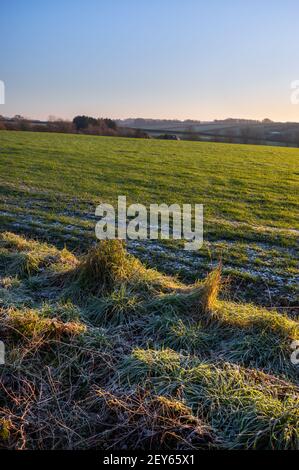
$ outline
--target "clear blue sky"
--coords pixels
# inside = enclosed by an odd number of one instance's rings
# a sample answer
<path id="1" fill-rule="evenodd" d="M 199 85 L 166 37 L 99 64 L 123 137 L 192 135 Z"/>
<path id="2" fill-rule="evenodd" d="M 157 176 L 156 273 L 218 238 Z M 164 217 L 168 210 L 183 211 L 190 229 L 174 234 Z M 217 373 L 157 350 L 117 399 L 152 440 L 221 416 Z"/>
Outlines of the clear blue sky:
<path id="1" fill-rule="evenodd" d="M 25 0 L 1 0 L 0 55 L 0 78 L 6 84 L 6 104 L 0 106 L 0 114 L 9 115 L 19 114 L 46 119 L 50 115 L 68 118 L 83 112 L 94 116 L 210 119 L 229 117 L 270 118 L 274 119 L 299 121 L 299 107 L 290 104 L 290 82 L 299 79 L 298 49 L 299 45 L 299 0 L 112 0 Z"/>

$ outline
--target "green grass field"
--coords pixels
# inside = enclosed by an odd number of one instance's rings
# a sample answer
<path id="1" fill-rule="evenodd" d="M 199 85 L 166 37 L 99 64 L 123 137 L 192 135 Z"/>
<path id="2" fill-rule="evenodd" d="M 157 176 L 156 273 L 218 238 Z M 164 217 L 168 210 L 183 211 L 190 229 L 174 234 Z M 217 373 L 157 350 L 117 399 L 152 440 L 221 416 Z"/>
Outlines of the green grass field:
<path id="1" fill-rule="evenodd" d="M 299 150 L 256 146 L 147 140 L 0 131 L 0 221 L 0 339 L 6 344 L 6 364 L 0 368 L 0 448 L 23 449 L 193 449 L 299 449 L 299 368 L 291 362 L 291 342 L 299 340 L 298 303 L 298 168 Z M 126 195 L 129 203 L 204 203 L 205 244 L 199 252 L 184 251 L 182 242 L 128 242 L 126 249 L 117 241 L 95 244 L 95 206 L 101 202 L 116 202 L 118 195 Z"/>
<path id="2" fill-rule="evenodd" d="M 299 176 L 298 167 L 299 150 L 295 149 L 209 143 L 171 142 L 56 134 L 9 132 L 0 133 L 0 173 L 1 177 L 0 212 L 2 228 L 35 235 L 82 250 L 87 241 L 94 240 L 94 207 L 102 201 L 116 203 L 117 195 L 126 195 L 129 203 L 204 203 L 205 244 L 201 252 L 185 254 L 180 243 L 150 244 L 133 244 L 128 247 L 150 265 L 179 276 L 184 280 L 191 281 L 204 276 L 221 258 L 226 275 L 230 277 L 231 293 L 237 301 L 243 299 L 267 306 L 297 307 L 298 284 L 297 251 L 299 210 L 298 187 Z"/>

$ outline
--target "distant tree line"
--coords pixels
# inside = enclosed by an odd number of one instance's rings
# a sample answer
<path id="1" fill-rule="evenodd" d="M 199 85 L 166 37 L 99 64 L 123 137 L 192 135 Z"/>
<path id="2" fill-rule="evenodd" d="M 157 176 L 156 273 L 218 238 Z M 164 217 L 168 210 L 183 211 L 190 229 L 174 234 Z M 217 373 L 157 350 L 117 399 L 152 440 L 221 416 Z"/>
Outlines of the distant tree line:
<path id="1" fill-rule="evenodd" d="M 232 143 L 255 144 L 281 144 L 299 147 L 299 123 L 276 123 L 266 118 L 262 122 L 256 121 L 228 119 L 218 123 L 231 124 L 231 125 L 219 129 L 202 131 L 196 129 L 190 120 L 185 122 L 185 130 L 180 130 L 163 132 L 162 128 L 160 134 L 156 135 L 152 132 L 153 130 L 128 127 L 128 123 L 113 120 L 109 118 L 96 118 L 85 115 L 76 115 L 72 121 L 59 119 L 51 116 L 47 121 L 31 120 L 18 115 L 11 118 L 6 118 L 0 115 L 0 130 L 67 133 L 97 135 L 102 136 L 112 136 L 142 138 L 149 138 L 149 135 L 156 138 L 189 140 L 196 141 L 208 141 Z M 134 121 L 146 121 L 140 119 Z"/>
<path id="2" fill-rule="evenodd" d="M 119 126 L 115 121 L 109 118 L 96 118 L 84 115 L 75 116 L 73 120 L 71 121 L 54 118 L 53 117 L 46 121 L 33 120 L 27 119 L 17 114 L 14 118 L 6 118 L 0 115 L 0 130 L 28 131 L 39 132 L 73 133 L 108 136 L 132 137 L 139 138 L 148 138 L 148 134 L 146 132 L 136 129 L 132 129 Z"/>
<path id="3" fill-rule="evenodd" d="M 118 129 L 116 122 L 111 119 L 107 118 L 99 118 L 97 119 L 89 116 L 83 115 L 79 115 L 74 118 L 72 122 L 73 126 L 77 132 L 83 132 L 87 133 L 92 134 L 108 135 L 117 133 Z"/>

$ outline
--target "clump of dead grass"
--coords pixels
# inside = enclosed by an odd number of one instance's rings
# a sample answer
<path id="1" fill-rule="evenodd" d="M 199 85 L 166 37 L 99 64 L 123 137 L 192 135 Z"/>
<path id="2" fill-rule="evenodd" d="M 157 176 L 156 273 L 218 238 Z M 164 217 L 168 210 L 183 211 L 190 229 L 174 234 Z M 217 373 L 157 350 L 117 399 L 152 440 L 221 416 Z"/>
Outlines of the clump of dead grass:
<path id="1" fill-rule="evenodd" d="M 219 292 L 221 288 L 221 266 L 220 266 L 214 270 L 210 273 L 208 275 L 205 280 L 202 284 L 200 288 L 200 304 L 203 311 L 207 312 L 212 310 L 217 300 Z"/>
<path id="2" fill-rule="evenodd" d="M 33 309 L 25 309 L 21 310 L 13 309 L 7 309 L 0 317 L 0 324 L 2 329 L 8 331 L 8 334 L 14 337 L 25 338 L 26 340 L 54 338 L 58 340 L 69 337 L 80 335 L 86 331 L 86 326 L 79 322 L 68 322 L 64 323 L 56 318 L 42 318 L 39 312 Z"/>
<path id="3" fill-rule="evenodd" d="M 126 251 L 121 240 L 103 240 L 89 250 L 71 274 L 71 280 L 72 284 L 78 287 L 84 292 L 88 292 L 93 295 L 100 295 L 106 291 L 110 292 L 116 286 L 122 283 L 127 282 L 137 275 L 140 268 L 140 264 L 137 259 L 129 256 Z"/>
<path id="4" fill-rule="evenodd" d="M 81 258 L 80 263 L 73 269 L 68 271 L 64 277 L 63 285 L 67 290 L 67 294 L 76 298 L 86 298 L 86 295 L 100 297 L 108 294 L 120 292 L 124 289 L 131 292 L 133 296 L 137 292 L 139 297 L 145 297 L 152 294 L 163 291 L 170 291 L 173 289 L 182 289 L 184 286 L 173 277 L 165 276 L 153 269 L 148 269 L 135 257 L 129 254 L 126 249 L 124 243 L 120 240 L 102 240 L 89 250 L 87 254 Z"/>
<path id="5" fill-rule="evenodd" d="M 106 420 L 111 423 L 106 432 L 107 443 L 109 447 L 118 449 L 128 446 L 132 449 L 170 449 L 174 450 L 185 449 L 204 449 L 213 448 L 215 437 L 210 427 L 197 417 L 193 415 L 191 409 L 180 400 L 169 397 L 151 395 L 143 391 L 136 391 L 130 394 L 122 392 L 112 393 L 101 388 L 97 393 L 105 405 L 102 413 L 110 418 Z"/>
<path id="6" fill-rule="evenodd" d="M 73 267 L 77 262 L 76 257 L 66 249 L 60 250 L 53 246 L 33 240 L 28 240 L 21 236 L 9 232 L 0 233 L 0 267 L 7 276 L 13 276 L 28 277 L 42 272 L 50 268 L 53 272 Z"/>

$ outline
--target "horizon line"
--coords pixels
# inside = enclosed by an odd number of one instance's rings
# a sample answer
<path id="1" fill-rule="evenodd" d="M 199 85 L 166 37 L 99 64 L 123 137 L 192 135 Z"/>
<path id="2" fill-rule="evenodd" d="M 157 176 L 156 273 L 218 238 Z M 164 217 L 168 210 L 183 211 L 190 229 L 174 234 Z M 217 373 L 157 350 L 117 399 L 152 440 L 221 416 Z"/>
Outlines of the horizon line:
<path id="1" fill-rule="evenodd" d="M 56 121 L 54 120 L 71 121 L 76 116 L 83 115 L 93 117 L 97 119 L 111 119 L 115 121 L 119 121 L 136 120 L 141 119 L 147 121 L 175 121 L 183 123 L 189 121 L 201 123 L 212 123 L 218 121 L 220 122 L 232 120 L 233 121 L 251 121 L 259 123 L 268 120 L 273 123 L 292 124 L 299 124 L 299 121 L 277 120 L 272 119 L 268 117 L 258 119 L 254 118 L 246 117 L 247 118 L 239 117 L 231 117 L 221 118 L 205 119 L 187 118 L 181 119 L 173 117 L 173 118 L 166 118 L 143 117 L 139 116 L 135 117 L 122 117 L 124 118 L 117 117 L 113 117 L 104 115 L 95 117 L 96 116 L 88 114 L 84 113 L 77 113 L 71 118 L 62 117 L 50 114 L 47 119 L 45 119 L 19 114 L 15 114 L 12 116 L 7 116 L 0 114 L 0 118 L 13 119 L 18 116 L 26 120 L 38 121 L 43 122 Z"/>

